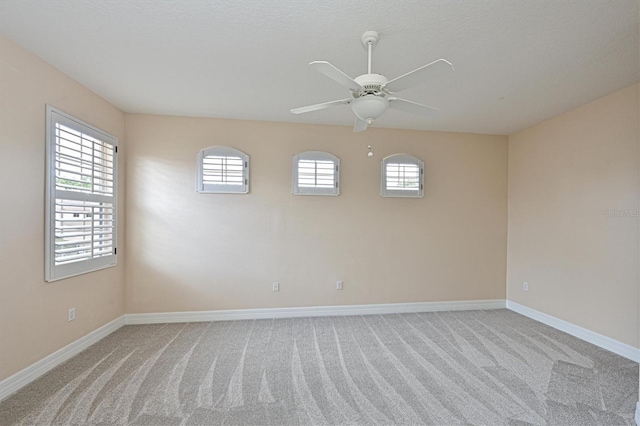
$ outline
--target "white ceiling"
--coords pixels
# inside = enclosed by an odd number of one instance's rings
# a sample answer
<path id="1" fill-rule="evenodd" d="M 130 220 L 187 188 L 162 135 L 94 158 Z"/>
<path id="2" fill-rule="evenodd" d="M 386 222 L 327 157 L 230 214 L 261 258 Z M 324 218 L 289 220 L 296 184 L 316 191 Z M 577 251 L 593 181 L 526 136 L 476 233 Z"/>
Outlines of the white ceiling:
<path id="1" fill-rule="evenodd" d="M 405 1 L 375 0 L 285 0 L 270 1 L 226 0 L 211 1 L 195 0 L 1 0 L 0 5 L 0 32 L 17 42 L 126 112 L 348 125 L 353 125 L 354 118 L 348 106 L 295 116 L 289 112 L 290 108 L 348 97 L 348 91 L 306 65 L 312 60 L 327 60 L 352 77 L 366 73 L 366 52 L 359 39 L 365 30 L 377 30 L 381 35 L 373 55 L 373 71 L 393 78 L 442 57 L 453 63 L 456 70 L 451 76 L 401 93 L 401 97 L 443 109 L 442 114 L 428 120 L 390 109 L 374 126 L 499 134 L 509 134 L 637 82 L 640 78 L 639 0 L 427 0 Z"/>

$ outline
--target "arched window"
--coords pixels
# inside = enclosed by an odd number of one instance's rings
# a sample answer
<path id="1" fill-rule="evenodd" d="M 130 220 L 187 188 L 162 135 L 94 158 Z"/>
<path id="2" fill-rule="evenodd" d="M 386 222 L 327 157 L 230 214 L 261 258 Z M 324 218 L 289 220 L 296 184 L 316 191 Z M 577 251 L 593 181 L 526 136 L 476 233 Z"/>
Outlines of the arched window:
<path id="1" fill-rule="evenodd" d="M 405 154 L 397 154 L 386 157 L 382 160 L 381 179 L 381 197 L 423 197 L 424 173 L 424 163 L 418 158 Z"/>
<path id="2" fill-rule="evenodd" d="M 331 195 L 335 196 L 339 195 L 339 158 L 329 153 L 320 151 L 308 151 L 299 154 L 293 157 L 293 187 L 292 191 L 294 195 Z"/>
<path id="3" fill-rule="evenodd" d="M 240 193 L 245 194 L 249 192 L 249 156 L 241 151 L 230 147 L 222 146 L 213 146 L 205 149 L 199 152 L 198 157 L 197 186 L 197 191 L 201 193 Z"/>

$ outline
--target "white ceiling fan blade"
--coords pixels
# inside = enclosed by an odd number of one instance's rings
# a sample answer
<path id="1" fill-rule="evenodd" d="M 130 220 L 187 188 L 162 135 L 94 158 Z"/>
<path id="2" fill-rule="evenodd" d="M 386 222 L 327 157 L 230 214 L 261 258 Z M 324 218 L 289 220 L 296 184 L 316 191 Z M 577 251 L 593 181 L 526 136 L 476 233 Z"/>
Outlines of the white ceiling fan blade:
<path id="1" fill-rule="evenodd" d="M 348 88 L 352 90 L 363 90 L 363 87 L 355 81 L 350 77 L 328 62 L 324 61 L 315 61 L 308 64 L 319 72 L 323 74 L 343 86 Z"/>
<path id="2" fill-rule="evenodd" d="M 310 112 L 328 108 L 333 106 L 346 105 L 350 103 L 352 99 L 344 99 L 340 100 L 333 101 L 317 104 L 296 108 L 290 110 L 290 112 L 294 114 L 298 114 Z"/>
<path id="3" fill-rule="evenodd" d="M 354 125 L 353 132 L 360 132 L 365 130 L 368 128 L 368 124 L 367 122 L 356 117 L 356 120 Z"/>
<path id="4" fill-rule="evenodd" d="M 394 79 L 386 83 L 382 88 L 391 93 L 396 93 L 411 87 L 421 84 L 448 74 L 454 71 L 453 65 L 445 59 L 440 59 Z"/>
<path id="5" fill-rule="evenodd" d="M 405 112 L 413 114 L 422 116 L 429 115 L 434 115 L 442 110 L 421 104 L 403 99 L 394 97 L 389 97 L 389 107 L 395 109 Z"/>

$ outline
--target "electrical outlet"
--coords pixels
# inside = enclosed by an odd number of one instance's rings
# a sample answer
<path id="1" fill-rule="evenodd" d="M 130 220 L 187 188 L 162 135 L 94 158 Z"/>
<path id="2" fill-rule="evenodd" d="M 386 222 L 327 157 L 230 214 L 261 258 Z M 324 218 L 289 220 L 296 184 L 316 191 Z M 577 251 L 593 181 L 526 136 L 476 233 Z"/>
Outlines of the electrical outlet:
<path id="1" fill-rule="evenodd" d="M 272 285 L 272 291 L 274 292 L 278 292 L 279 290 L 279 284 L 278 282 L 274 282 Z"/>
<path id="2" fill-rule="evenodd" d="M 68 321 L 72 321 L 75 320 L 75 307 L 68 309 Z"/>
<path id="3" fill-rule="evenodd" d="M 528 282 L 523 282 L 523 291 L 527 291 L 529 290 L 529 286 Z"/>
<path id="4" fill-rule="evenodd" d="M 343 288 L 343 282 L 341 281 L 337 281 L 336 285 L 336 289 L 338 290 L 342 290 Z"/>

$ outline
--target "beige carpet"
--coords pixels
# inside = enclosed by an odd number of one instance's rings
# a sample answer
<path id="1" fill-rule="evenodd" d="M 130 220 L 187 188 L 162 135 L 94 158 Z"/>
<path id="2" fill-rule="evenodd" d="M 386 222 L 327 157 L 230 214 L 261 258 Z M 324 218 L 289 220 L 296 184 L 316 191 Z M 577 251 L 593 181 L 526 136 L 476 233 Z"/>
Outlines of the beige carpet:
<path id="1" fill-rule="evenodd" d="M 310 318 L 125 326 L 0 404 L 0 424 L 78 424 L 127 424 L 168 425 L 265 424 L 280 425 L 303 424 L 408 424 L 484 424 L 631 425 L 638 394 L 638 364 L 509 311 L 495 310 L 414 314 Z"/>

